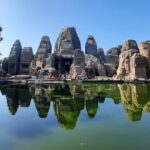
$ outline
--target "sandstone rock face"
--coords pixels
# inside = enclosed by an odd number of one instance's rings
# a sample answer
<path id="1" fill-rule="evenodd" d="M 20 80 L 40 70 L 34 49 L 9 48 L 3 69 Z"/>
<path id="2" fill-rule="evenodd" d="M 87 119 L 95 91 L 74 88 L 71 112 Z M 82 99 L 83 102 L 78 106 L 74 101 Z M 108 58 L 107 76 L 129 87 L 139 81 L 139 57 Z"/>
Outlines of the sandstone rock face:
<path id="1" fill-rule="evenodd" d="M 49 54 L 48 58 L 46 58 L 46 65 L 48 65 L 48 66 L 53 68 L 55 64 L 55 58 L 54 54 Z"/>
<path id="2" fill-rule="evenodd" d="M 51 54 L 52 48 L 51 43 L 49 37 L 47 36 L 43 36 L 40 43 L 39 47 L 36 54 L 37 58 L 42 59 L 43 58 L 47 58 L 49 54 L 50 52 Z"/>
<path id="3" fill-rule="evenodd" d="M 106 64 L 105 62 L 105 66 L 106 76 L 111 77 L 113 77 L 116 73 L 117 69 L 115 65 L 111 64 Z"/>
<path id="4" fill-rule="evenodd" d="M 75 28 L 73 27 L 68 27 L 63 29 L 62 29 L 61 33 L 60 33 L 58 38 L 57 39 L 55 47 L 55 54 L 60 55 L 74 55 L 74 50 L 79 49 L 81 49 L 81 46 L 80 41 Z"/>
<path id="5" fill-rule="evenodd" d="M 117 70 L 117 77 L 124 79 L 135 79 L 139 77 L 140 79 L 141 75 L 137 76 L 132 72 L 136 72 L 137 69 L 138 71 L 140 67 L 141 69 L 141 65 L 135 61 L 138 60 L 138 59 L 134 59 L 136 58 L 135 56 L 136 56 L 140 57 L 138 58 L 140 59 L 144 59 L 140 56 L 138 47 L 136 41 L 132 40 L 129 40 L 125 41 L 123 45 L 121 50 L 121 54 L 119 56 L 119 66 Z M 134 65 L 135 69 L 135 70 L 132 68 Z M 133 58 L 131 57 L 135 54 Z M 144 65 L 143 67 L 145 67 Z"/>
<path id="6" fill-rule="evenodd" d="M 128 51 L 128 50 L 133 49 L 139 50 L 137 43 L 135 40 L 128 40 L 124 42 L 122 46 L 121 52 Z"/>
<path id="7" fill-rule="evenodd" d="M 109 77 L 113 77 L 116 73 L 119 63 L 119 55 L 111 55 L 109 54 L 108 56 L 108 53 L 105 57 L 105 61 L 106 75 Z"/>
<path id="8" fill-rule="evenodd" d="M 138 49 L 137 48 L 135 49 L 131 49 L 123 51 L 121 53 L 119 57 L 119 66 L 117 71 L 117 75 L 119 78 L 126 79 L 130 79 L 130 80 L 142 78 L 146 79 L 147 77 L 147 68 L 148 66 L 146 58 L 145 58 L 141 55 L 140 54 Z"/>
<path id="9" fill-rule="evenodd" d="M 29 74 L 30 64 L 32 62 L 33 56 L 33 52 L 31 47 L 25 47 L 22 51 L 20 59 L 20 74 L 27 74 L 28 75 Z"/>
<path id="10" fill-rule="evenodd" d="M 85 57 L 85 67 L 86 73 L 88 78 L 94 78 L 96 76 L 106 76 L 106 73 L 104 64 L 100 62 L 98 58 L 90 54 L 86 54 Z"/>
<path id="11" fill-rule="evenodd" d="M 119 55 L 106 55 L 105 58 L 105 63 L 107 64 L 111 64 L 115 66 L 117 68 L 119 64 Z"/>
<path id="12" fill-rule="evenodd" d="M 109 49 L 105 57 L 105 61 L 106 75 L 109 77 L 113 77 L 116 73 L 119 63 L 119 56 L 121 51 L 121 47 L 117 46 L 119 47 L 116 47 Z"/>
<path id="13" fill-rule="evenodd" d="M 58 74 L 55 68 L 54 69 L 55 61 L 55 55 L 53 54 L 49 54 L 48 58 L 45 59 L 45 62 L 41 61 L 36 61 L 36 64 L 32 64 L 32 66 L 36 66 L 34 68 L 34 72 L 31 73 L 35 75 L 39 78 L 42 79 L 53 79 L 59 76 L 58 75 Z"/>
<path id="14" fill-rule="evenodd" d="M 51 53 L 52 48 L 50 40 L 48 36 L 43 36 L 42 38 L 38 49 L 36 55 L 35 55 L 33 60 L 30 66 L 30 74 L 36 75 L 37 73 L 38 72 L 42 69 L 47 65 L 47 62 L 46 62 Z"/>
<path id="15" fill-rule="evenodd" d="M 70 78 L 73 79 L 82 80 L 86 78 L 85 69 L 85 57 L 83 52 L 79 49 L 77 51 L 76 49 L 74 53 L 74 57 L 73 64 L 71 66 L 69 74 L 70 74 Z"/>
<path id="16" fill-rule="evenodd" d="M 121 51 L 120 47 L 116 47 L 112 48 L 107 51 L 107 55 L 118 55 L 122 52 Z"/>
<path id="17" fill-rule="evenodd" d="M 145 79 L 147 79 L 147 73 L 148 63 L 145 57 L 139 54 L 140 53 L 136 53 L 131 57 L 130 68 L 131 68 L 130 77 L 131 80 L 140 78 Z"/>
<path id="18" fill-rule="evenodd" d="M 8 70 L 8 58 L 4 58 L 4 59 L 2 63 L 2 68 L 7 74 Z"/>
<path id="19" fill-rule="evenodd" d="M 98 48 L 97 51 L 97 55 L 101 62 L 105 62 L 105 56 L 104 49 L 102 48 Z"/>
<path id="20" fill-rule="evenodd" d="M 139 44 L 140 54 L 146 58 L 148 62 L 149 65 L 148 70 L 148 77 L 150 77 L 150 41 L 144 41 L 146 42 L 141 42 L 143 43 Z"/>
<path id="21" fill-rule="evenodd" d="M 10 56 L 9 54 L 8 61 L 8 72 L 9 74 L 14 75 L 19 74 L 20 70 L 20 58 L 22 50 L 22 48 L 21 44 L 19 40 L 17 40 L 13 45 L 13 47 L 11 49 Z"/>
<path id="22" fill-rule="evenodd" d="M 91 54 L 95 56 L 97 56 L 97 44 L 93 36 L 89 35 L 86 42 L 85 49 L 85 53 L 87 54 Z"/>
<path id="23" fill-rule="evenodd" d="M 53 79 L 58 77 L 58 74 L 54 66 L 55 66 L 55 55 L 53 54 L 49 54 L 48 58 L 46 60 L 46 65 L 43 70 L 43 72 L 47 77 L 49 79 Z"/>
<path id="24" fill-rule="evenodd" d="M 135 53 L 139 53 L 139 51 L 135 49 L 130 49 L 132 50 L 125 51 L 120 54 L 119 59 L 119 66 L 117 70 L 117 76 L 123 79 L 130 79 L 130 74 L 131 70 L 130 66 L 131 58 Z"/>

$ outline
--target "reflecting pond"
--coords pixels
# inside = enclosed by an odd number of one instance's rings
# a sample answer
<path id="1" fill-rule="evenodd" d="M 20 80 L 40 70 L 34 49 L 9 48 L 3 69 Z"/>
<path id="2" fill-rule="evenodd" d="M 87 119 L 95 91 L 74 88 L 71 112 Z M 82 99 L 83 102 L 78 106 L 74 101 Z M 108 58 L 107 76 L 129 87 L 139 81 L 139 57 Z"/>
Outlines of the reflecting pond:
<path id="1" fill-rule="evenodd" d="M 49 149 L 56 150 L 111 150 L 115 149 L 116 150 L 149 150 L 150 136 L 150 84 L 74 84 L 51 84 L 50 85 L 14 86 L 10 86 L 0 87 L 1 92 L 0 97 L 1 102 L 0 105 L 0 145 L 1 149 L 8 150 L 45 150 Z"/>

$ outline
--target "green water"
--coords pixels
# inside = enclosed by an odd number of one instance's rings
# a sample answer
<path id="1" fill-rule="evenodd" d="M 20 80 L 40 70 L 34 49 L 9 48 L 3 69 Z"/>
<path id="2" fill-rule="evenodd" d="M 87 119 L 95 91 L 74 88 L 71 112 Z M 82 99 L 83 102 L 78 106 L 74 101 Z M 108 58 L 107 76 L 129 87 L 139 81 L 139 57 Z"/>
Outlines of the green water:
<path id="1" fill-rule="evenodd" d="M 130 84 L 82 84 L 80 85 L 45 85 L 41 86 L 37 85 L 33 86 L 11 86 L 1 87 L 0 101 L 0 149 L 9 150 L 101 150 L 149 150 L 150 144 L 150 84 L 136 84 L 138 85 Z"/>

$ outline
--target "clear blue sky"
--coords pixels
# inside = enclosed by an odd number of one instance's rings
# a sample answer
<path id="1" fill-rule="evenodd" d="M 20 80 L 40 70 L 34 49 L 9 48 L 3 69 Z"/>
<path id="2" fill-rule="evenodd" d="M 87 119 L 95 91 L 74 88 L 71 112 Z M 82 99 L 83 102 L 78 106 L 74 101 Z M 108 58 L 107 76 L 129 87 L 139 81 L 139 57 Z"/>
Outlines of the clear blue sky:
<path id="1" fill-rule="evenodd" d="M 0 51 L 4 54 L 2 55 L 8 56 L 12 45 L 17 38 L 21 41 L 23 47 L 28 46 L 32 46 L 35 53 L 39 45 L 40 40 L 43 35 L 48 35 L 51 40 L 53 48 L 54 48 L 55 43 L 61 29 L 62 28 L 68 26 L 72 26 L 76 27 L 78 34 L 80 38 L 83 51 L 85 46 L 85 42 L 88 35 L 93 35 L 97 41 L 98 47 L 103 47 L 106 51 L 110 48 L 120 44 L 127 39 L 134 39 L 138 41 L 138 42 L 150 39 L 150 0 L 0 0 L 0 24 L 4 29 L 2 33 L 4 40 L 0 44 Z"/>

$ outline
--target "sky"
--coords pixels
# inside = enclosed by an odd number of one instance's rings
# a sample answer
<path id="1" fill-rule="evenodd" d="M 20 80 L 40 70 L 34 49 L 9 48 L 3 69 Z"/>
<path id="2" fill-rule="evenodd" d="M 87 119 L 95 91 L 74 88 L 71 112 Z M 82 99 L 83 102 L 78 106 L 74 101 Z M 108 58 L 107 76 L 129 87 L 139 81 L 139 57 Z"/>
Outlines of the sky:
<path id="1" fill-rule="evenodd" d="M 121 44 L 128 39 L 135 39 L 138 43 L 146 40 L 150 40 L 150 0 L 0 0 L 0 24 L 3 28 L 2 36 L 4 39 L 0 44 L 0 51 L 3 55 L 7 57 L 15 40 L 19 39 L 21 41 L 22 47 L 27 47 L 32 46 L 34 54 L 36 52 L 40 42 L 42 35 L 49 35 L 52 44 L 53 50 L 55 45 L 56 40 L 62 28 L 69 26 L 74 26 L 80 39 L 83 52 L 85 47 L 85 43 L 88 35 L 92 35 L 95 37 L 98 47 L 104 48 L 105 52 L 110 48 L 114 47 Z"/>

